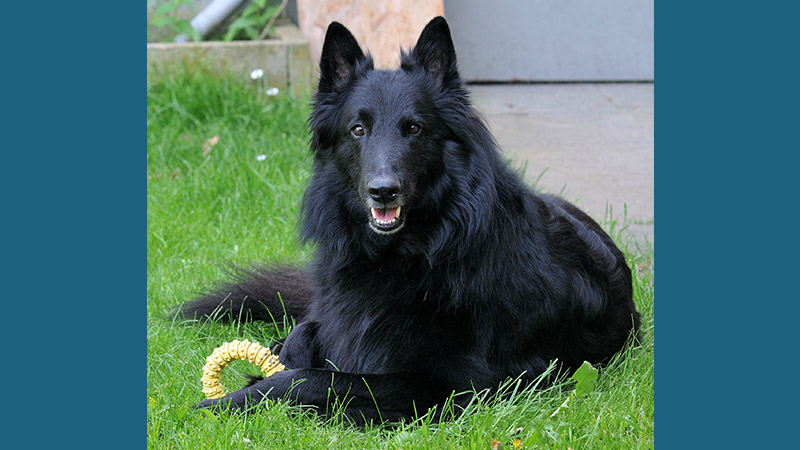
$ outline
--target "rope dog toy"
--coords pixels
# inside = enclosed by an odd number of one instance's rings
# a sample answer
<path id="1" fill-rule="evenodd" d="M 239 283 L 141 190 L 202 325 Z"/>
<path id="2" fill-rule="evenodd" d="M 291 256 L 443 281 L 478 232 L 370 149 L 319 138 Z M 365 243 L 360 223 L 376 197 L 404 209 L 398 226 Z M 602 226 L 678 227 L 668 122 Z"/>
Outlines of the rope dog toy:
<path id="1" fill-rule="evenodd" d="M 208 399 L 220 398 L 225 396 L 220 377 L 223 370 L 230 362 L 240 359 L 245 360 L 260 367 L 266 378 L 286 368 L 280 362 L 277 356 L 272 354 L 268 348 L 254 342 L 233 340 L 234 341 L 224 343 L 213 351 L 206 359 L 206 363 L 202 369 L 203 373 L 201 380 L 203 387 L 202 391 Z"/>

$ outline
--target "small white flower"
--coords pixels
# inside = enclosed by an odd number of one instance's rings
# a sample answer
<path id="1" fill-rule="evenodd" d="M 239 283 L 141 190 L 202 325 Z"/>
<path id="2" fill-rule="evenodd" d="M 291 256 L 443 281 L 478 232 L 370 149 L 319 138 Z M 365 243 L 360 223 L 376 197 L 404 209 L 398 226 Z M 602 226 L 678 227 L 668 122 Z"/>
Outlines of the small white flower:
<path id="1" fill-rule="evenodd" d="M 276 87 L 272 87 L 266 90 L 266 94 L 269 96 L 274 96 L 278 94 L 279 93 L 279 89 Z"/>
<path id="2" fill-rule="evenodd" d="M 265 154 L 261 154 L 256 156 L 257 161 L 264 161 L 266 159 L 267 155 Z"/>
<path id="3" fill-rule="evenodd" d="M 258 68 L 260 69 L 254 69 L 250 74 L 250 78 L 253 80 L 257 80 L 263 77 L 264 73 L 262 69 Z"/>

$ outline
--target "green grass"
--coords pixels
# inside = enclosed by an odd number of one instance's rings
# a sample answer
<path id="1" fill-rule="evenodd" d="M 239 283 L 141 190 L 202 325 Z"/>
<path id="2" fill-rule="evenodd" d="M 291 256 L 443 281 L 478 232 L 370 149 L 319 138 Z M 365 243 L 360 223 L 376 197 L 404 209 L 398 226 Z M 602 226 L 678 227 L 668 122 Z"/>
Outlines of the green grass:
<path id="1" fill-rule="evenodd" d="M 602 370 L 595 390 L 550 417 L 570 394 L 570 389 L 558 387 L 544 391 L 520 390 L 503 402 L 476 396 L 466 415 L 435 426 L 424 418 L 413 424 L 360 430 L 339 422 L 326 422 L 307 411 L 281 403 L 265 405 L 256 413 L 246 416 L 216 416 L 189 408 L 203 398 L 199 379 L 206 356 L 225 340 L 248 339 L 266 344 L 287 333 L 286 328 L 254 324 L 192 326 L 172 321 L 168 310 L 225 277 L 226 265 L 266 261 L 305 261 L 313 250 L 299 244 L 296 235 L 299 202 L 309 174 L 308 134 L 305 123 L 309 111 L 307 98 L 295 99 L 283 94 L 271 98 L 241 80 L 195 71 L 149 77 L 147 91 L 147 432 L 148 448 L 157 449 L 364 448 L 387 449 L 490 449 L 494 440 L 511 449 L 515 438 L 520 448 L 603 449 L 653 448 L 654 426 L 654 362 L 653 319 L 654 276 L 652 247 L 629 254 L 634 273 L 635 298 L 643 317 L 645 341 Z M 236 362 L 223 373 L 223 383 L 229 391 L 242 385 L 240 373 L 258 373 L 246 362 Z M 617 236 L 625 228 L 617 219 L 605 224 Z M 203 142 L 217 135 L 219 140 L 204 157 Z"/>

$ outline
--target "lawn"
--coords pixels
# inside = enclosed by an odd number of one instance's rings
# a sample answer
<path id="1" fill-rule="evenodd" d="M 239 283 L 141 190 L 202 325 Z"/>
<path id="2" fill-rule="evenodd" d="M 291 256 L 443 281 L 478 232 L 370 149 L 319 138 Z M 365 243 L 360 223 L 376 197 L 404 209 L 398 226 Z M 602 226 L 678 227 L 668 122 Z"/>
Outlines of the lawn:
<path id="1" fill-rule="evenodd" d="M 423 418 L 414 423 L 358 429 L 341 422 L 325 422 L 311 412 L 281 403 L 267 404 L 249 416 L 218 416 L 190 408 L 203 398 L 199 379 L 206 356 L 224 341 L 248 339 L 266 345 L 289 332 L 283 324 L 190 325 L 172 319 L 170 309 L 223 278 L 230 265 L 267 261 L 291 262 L 308 260 L 313 249 L 299 244 L 296 233 L 300 198 L 310 172 L 307 128 L 308 98 L 296 99 L 287 94 L 267 95 L 264 88 L 247 79 L 241 80 L 187 69 L 174 74 L 148 75 L 147 100 L 147 442 L 151 449 L 279 449 L 373 448 L 378 449 L 482 449 L 503 448 L 614 449 L 653 448 L 654 426 L 654 268 L 652 247 L 625 246 L 634 275 L 634 295 L 643 319 L 644 342 L 601 370 L 595 390 L 583 396 L 575 396 L 571 383 L 542 391 L 509 389 L 510 395 L 502 401 L 477 395 L 465 415 L 437 425 Z M 259 370 L 242 361 L 232 363 L 223 374 L 223 383 L 229 391 L 242 385 L 242 373 L 256 374 Z M 624 220 L 606 220 L 604 225 L 624 242 Z"/>

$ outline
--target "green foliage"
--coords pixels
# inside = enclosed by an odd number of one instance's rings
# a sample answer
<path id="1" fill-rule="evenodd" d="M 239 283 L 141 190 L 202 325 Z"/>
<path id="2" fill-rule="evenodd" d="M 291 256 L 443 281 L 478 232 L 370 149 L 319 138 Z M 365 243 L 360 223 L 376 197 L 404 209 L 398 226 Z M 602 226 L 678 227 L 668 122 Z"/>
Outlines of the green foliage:
<path id="1" fill-rule="evenodd" d="M 192 26 L 188 20 L 178 18 L 177 14 L 177 10 L 184 5 L 194 9 L 194 0 L 168 0 L 156 7 L 150 21 L 151 26 L 158 28 L 167 28 L 176 34 L 184 34 L 195 41 L 200 41 L 200 36 Z"/>
<path id="2" fill-rule="evenodd" d="M 227 27 L 222 37 L 223 41 L 242 40 L 255 40 L 272 35 L 274 19 L 281 14 L 285 6 L 285 3 L 266 0 L 251 0 L 231 23 Z M 188 20 L 180 19 L 177 14 L 178 9 L 184 6 L 194 9 L 196 3 L 192 0 L 167 0 L 156 7 L 150 20 L 150 25 L 157 28 L 165 28 L 176 34 L 184 34 L 194 41 L 200 41 L 201 37 Z"/>
<path id="3" fill-rule="evenodd" d="M 272 18 L 283 10 L 282 4 L 270 4 L 269 0 L 252 0 L 242 12 L 238 18 L 232 22 L 227 31 L 223 37 L 223 41 L 240 40 L 257 40 Z M 265 35 L 268 36 L 272 34 L 272 29 Z"/>
<path id="4" fill-rule="evenodd" d="M 147 95 L 147 368 L 147 443 L 148 449 L 262 449 L 266 448 L 309 449 L 491 449 L 495 440 L 501 449 L 653 449 L 654 425 L 654 276 L 652 248 L 644 255 L 627 254 L 633 269 L 634 298 L 642 315 L 643 340 L 611 360 L 600 372 L 587 364 L 568 379 L 544 389 L 523 389 L 515 379 L 501 386 L 502 397 L 476 392 L 463 414 L 435 425 L 428 414 L 411 423 L 358 430 L 345 422 L 323 421 L 312 411 L 281 402 L 264 404 L 252 415 L 216 415 L 190 408 L 202 399 L 200 376 L 206 357 L 225 340 L 246 339 L 266 345 L 287 335 L 292 324 L 192 324 L 175 320 L 169 311 L 227 276 L 227 264 L 245 265 L 264 261 L 307 262 L 313 249 L 303 246 L 296 237 L 300 200 L 311 170 L 307 128 L 308 98 L 295 99 L 285 93 L 270 97 L 244 79 L 205 72 L 200 69 L 148 76 Z M 234 389 L 244 384 L 241 375 L 253 370 L 245 363 L 230 366 L 223 375 L 225 388 Z M 215 145 L 203 146 L 216 136 Z M 620 230 L 624 223 L 610 224 Z"/>
<path id="5" fill-rule="evenodd" d="M 588 361 L 584 361 L 582 365 L 581 365 L 570 378 L 576 381 L 575 390 L 574 389 L 575 394 L 582 397 L 594 391 L 598 377 L 598 370 L 591 365 Z"/>

